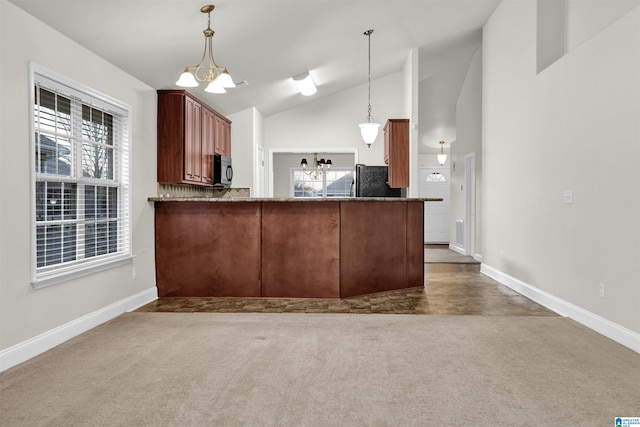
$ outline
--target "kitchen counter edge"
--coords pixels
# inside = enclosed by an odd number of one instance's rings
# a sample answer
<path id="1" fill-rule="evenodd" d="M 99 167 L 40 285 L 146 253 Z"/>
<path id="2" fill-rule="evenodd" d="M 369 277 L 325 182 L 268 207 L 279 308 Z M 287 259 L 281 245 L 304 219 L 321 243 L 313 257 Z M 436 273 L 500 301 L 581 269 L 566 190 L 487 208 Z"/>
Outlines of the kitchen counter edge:
<path id="1" fill-rule="evenodd" d="M 359 197 L 355 198 L 345 197 L 319 198 L 260 198 L 240 197 L 226 198 L 204 197 L 149 197 L 147 201 L 154 202 L 243 202 L 292 202 L 296 203 L 317 202 L 342 202 L 346 201 L 365 202 L 369 202 L 373 201 L 380 202 L 403 202 L 412 201 L 435 202 L 442 201 L 442 198 L 404 198 L 382 197 Z"/>

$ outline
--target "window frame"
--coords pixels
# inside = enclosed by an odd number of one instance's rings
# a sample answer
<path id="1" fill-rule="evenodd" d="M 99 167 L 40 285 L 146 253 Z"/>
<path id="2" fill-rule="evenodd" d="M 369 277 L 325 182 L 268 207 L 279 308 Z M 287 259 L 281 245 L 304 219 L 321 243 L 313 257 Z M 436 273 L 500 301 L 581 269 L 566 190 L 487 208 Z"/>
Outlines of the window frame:
<path id="1" fill-rule="evenodd" d="M 132 113 L 130 106 L 82 84 L 60 75 L 35 63 L 29 62 L 29 141 L 28 148 L 30 152 L 30 199 L 31 219 L 30 223 L 31 285 L 36 289 L 45 287 L 129 263 L 132 259 L 132 232 L 131 207 L 132 181 L 131 161 L 132 143 L 131 139 Z M 84 258 L 70 264 L 64 262 L 47 266 L 46 271 L 39 271 L 37 256 L 38 249 L 37 238 L 37 227 L 45 225 L 37 220 L 37 183 L 42 181 L 58 183 L 73 183 L 84 188 L 89 186 L 104 187 L 117 187 L 119 194 L 118 211 L 117 218 L 122 219 L 118 226 L 123 230 L 117 232 L 117 247 L 116 252 Z M 35 85 L 39 83 L 46 90 L 74 100 L 80 99 L 80 111 L 84 105 L 94 108 L 126 121 L 118 126 L 122 133 L 116 142 L 114 137 L 113 151 L 118 153 L 118 158 L 114 158 L 112 164 L 113 179 L 83 177 L 73 173 L 68 177 L 63 175 L 38 173 L 37 166 L 35 113 L 36 93 Z M 72 155 L 82 161 L 82 152 L 83 140 L 71 142 L 80 148 L 80 152 Z M 84 218 L 80 219 L 78 212 L 74 224 L 84 227 Z M 77 195 L 75 202 L 76 209 L 84 203 Z M 75 238 L 83 234 L 75 230 Z"/>

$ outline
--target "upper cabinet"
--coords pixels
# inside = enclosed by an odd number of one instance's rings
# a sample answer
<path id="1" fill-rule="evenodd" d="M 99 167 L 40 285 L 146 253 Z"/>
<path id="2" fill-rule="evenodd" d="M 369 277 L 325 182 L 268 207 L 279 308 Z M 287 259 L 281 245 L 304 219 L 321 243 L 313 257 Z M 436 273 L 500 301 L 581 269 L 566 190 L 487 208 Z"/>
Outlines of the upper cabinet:
<path id="1" fill-rule="evenodd" d="M 409 119 L 388 119 L 384 128 L 384 160 L 388 167 L 388 182 L 390 187 L 395 188 L 409 188 Z"/>
<path id="2" fill-rule="evenodd" d="M 157 138 L 158 142 L 157 165 L 157 182 L 202 185 L 213 185 L 213 154 L 220 154 L 231 157 L 231 122 L 185 90 L 158 90 L 158 97 Z"/>
<path id="3" fill-rule="evenodd" d="M 224 117 L 220 116 L 215 116 L 215 147 L 214 149 L 216 154 L 220 154 L 224 156 L 231 157 L 231 122 Z"/>

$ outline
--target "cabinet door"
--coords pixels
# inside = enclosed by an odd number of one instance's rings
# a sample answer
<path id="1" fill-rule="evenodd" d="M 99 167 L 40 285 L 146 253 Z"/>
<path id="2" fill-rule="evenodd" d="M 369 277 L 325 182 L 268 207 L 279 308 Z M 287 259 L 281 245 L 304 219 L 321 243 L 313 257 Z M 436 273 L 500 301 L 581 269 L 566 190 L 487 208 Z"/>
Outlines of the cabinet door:
<path id="1" fill-rule="evenodd" d="M 388 170 L 389 186 L 393 188 L 404 188 L 409 187 L 409 119 L 389 119 L 384 129 L 385 135 L 385 153 L 388 154 Z"/>
<path id="2" fill-rule="evenodd" d="M 231 158 L 231 127 L 230 123 L 218 116 L 215 116 L 216 124 L 215 128 L 216 132 L 215 141 L 215 153 L 223 155 Z"/>
<path id="3" fill-rule="evenodd" d="M 384 163 L 389 166 L 389 154 L 390 138 L 390 134 L 387 130 L 387 127 L 390 125 L 387 123 L 384 128 Z"/>
<path id="4" fill-rule="evenodd" d="M 202 109 L 201 104 L 194 100 L 187 97 L 185 100 L 185 141 L 184 164 L 184 179 L 189 181 L 198 182 L 202 182 L 202 149 L 201 145 L 202 129 L 201 113 Z"/>
<path id="5" fill-rule="evenodd" d="M 202 128 L 202 154 L 201 158 L 202 164 L 202 182 L 206 184 L 213 184 L 213 162 L 214 146 L 216 122 L 215 119 L 215 114 L 207 108 L 203 108 L 202 121 L 203 119 Z"/>

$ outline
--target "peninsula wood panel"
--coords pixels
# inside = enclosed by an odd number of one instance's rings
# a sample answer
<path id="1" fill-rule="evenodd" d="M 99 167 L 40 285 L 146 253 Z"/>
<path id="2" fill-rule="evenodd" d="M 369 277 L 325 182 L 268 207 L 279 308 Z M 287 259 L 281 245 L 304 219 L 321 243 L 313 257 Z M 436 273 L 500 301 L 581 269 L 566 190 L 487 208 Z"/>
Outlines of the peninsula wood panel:
<path id="1" fill-rule="evenodd" d="M 324 199 L 319 201 L 194 201 L 158 200 L 156 204 L 156 279 L 159 297 L 255 297 L 342 298 L 424 285 L 423 201 L 392 201 L 370 200 L 336 201 Z"/>
<path id="2" fill-rule="evenodd" d="M 262 280 L 263 296 L 272 297 L 340 298 L 340 206 L 339 202 L 318 201 L 320 202 L 294 202 L 290 203 L 270 202 L 262 202 Z"/>
<path id="3" fill-rule="evenodd" d="M 260 280 L 260 248 L 261 244 L 260 225 L 260 203 L 161 202 L 155 204 L 156 266 L 156 280 L 159 297 L 202 297 L 206 296 L 227 297 L 261 297 Z"/>
<path id="4" fill-rule="evenodd" d="M 408 287 L 424 286 L 424 202 L 407 202 L 407 257 L 407 273 Z"/>
<path id="5" fill-rule="evenodd" d="M 373 201 L 364 203 L 355 201 L 341 203 L 341 297 L 347 297 L 404 288 L 408 287 L 407 274 L 407 202 L 377 202 Z"/>

